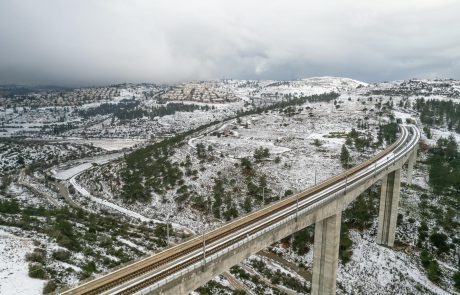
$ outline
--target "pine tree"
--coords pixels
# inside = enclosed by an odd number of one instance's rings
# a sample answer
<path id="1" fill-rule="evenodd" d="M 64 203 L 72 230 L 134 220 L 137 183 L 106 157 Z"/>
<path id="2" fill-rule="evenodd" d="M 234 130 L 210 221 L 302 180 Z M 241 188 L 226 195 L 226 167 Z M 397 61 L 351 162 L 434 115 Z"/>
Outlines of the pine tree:
<path id="1" fill-rule="evenodd" d="M 345 143 L 342 147 L 340 158 L 342 165 L 344 168 L 348 168 L 348 164 L 350 159 L 350 155 L 347 148 L 346 149 Z"/>
<path id="2" fill-rule="evenodd" d="M 252 211 L 252 204 L 251 199 L 248 195 L 244 200 L 243 209 L 248 213 Z"/>

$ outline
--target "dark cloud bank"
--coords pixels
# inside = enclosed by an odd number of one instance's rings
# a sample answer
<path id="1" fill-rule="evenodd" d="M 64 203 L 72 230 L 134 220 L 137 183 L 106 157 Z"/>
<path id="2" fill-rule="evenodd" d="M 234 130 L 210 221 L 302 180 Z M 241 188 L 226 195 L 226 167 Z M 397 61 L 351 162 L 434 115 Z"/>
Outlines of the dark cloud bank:
<path id="1" fill-rule="evenodd" d="M 352 1 L 254 1 L 250 0 L 216 1 L 135 1 L 113 0 L 109 1 L 87 0 L 76 1 L 58 0 L 1 0 L 0 5 L 0 84 L 11 83 L 73 85 L 92 85 L 122 82 L 176 82 L 190 80 L 224 78 L 255 79 L 292 79 L 324 75 L 346 76 L 370 82 L 418 77 L 425 78 L 446 77 L 460 79 L 460 0 Z"/>

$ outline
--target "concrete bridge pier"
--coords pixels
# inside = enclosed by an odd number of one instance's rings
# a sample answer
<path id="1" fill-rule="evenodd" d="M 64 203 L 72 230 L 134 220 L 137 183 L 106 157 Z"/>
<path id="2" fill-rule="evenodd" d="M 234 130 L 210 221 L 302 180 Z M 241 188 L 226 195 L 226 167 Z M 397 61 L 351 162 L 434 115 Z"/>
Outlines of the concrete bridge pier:
<path id="1" fill-rule="evenodd" d="M 378 229 L 377 236 L 377 243 L 391 247 L 393 247 L 394 243 L 396 227 L 398 212 L 400 192 L 400 178 L 401 170 L 400 168 L 384 176 L 382 182 L 379 213 Z"/>
<path id="2" fill-rule="evenodd" d="M 336 214 L 320 221 L 316 222 L 315 227 L 314 248 L 313 269 L 312 286 L 311 295 L 332 295 L 336 293 L 336 276 L 338 264 L 338 259 L 340 238 L 341 216 L 341 211 L 338 211 Z"/>
<path id="3" fill-rule="evenodd" d="M 409 158 L 408 162 L 407 179 L 409 185 L 412 185 L 413 175 L 413 168 L 416 161 L 417 153 L 417 147 L 415 147 L 412 153 Z"/>

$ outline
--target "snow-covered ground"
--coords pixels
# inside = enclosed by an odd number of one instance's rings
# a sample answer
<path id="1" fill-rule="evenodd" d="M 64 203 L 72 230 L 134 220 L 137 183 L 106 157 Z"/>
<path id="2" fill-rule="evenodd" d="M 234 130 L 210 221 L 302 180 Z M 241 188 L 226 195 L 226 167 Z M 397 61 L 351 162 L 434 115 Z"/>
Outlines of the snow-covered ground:
<path id="1" fill-rule="evenodd" d="M 120 195 L 122 185 L 120 175 L 124 153 L 161 139 L 211 122 L 222 121 L 217 124 L 187 138 L 188 143 L 176 148 L 171 158 L 171 162 L 184 163 L 188 155 L 191 159 L 191 169 L 198 172 L 192 176 L 183 176 L 184 184 L 198 196 L 211 199 L 215 178 L 224 179 L 226 192 L 230 194 L 240 216 L 246 212 L 241 207 L 247 192 L 246 176 L 242 175 L 240 164 L 243 157 L 249 157 L 255 170 L 254 183 L 261 176 L 266 175 L 268 190 L 264 192 L 264 198 L 280 199 L 290 190 L 298 192 L 343 171 L 339 158 L 340 150 L 352 128 L 376 138 L 378 124 L 389 121 L 390 112 L 381 105 L 394 105 L 393 116 L 399 120 L 418 119 L 418 113 L 400 107 L 398 103 L 407 98 L 412 104 L 421 97 L 440 100 L 458 100 L 460 81 L 427 81 L 423 80 L 397 81 L 372 85 L 346 78 L 316 77 L 293 81 L 277 81 L 219 80 L 186 84 L 171 88 L 152 85 L 121 85 L 112 98 L 85 102 L 81 105 L 31 108 L 0 108 L 0 117 L 5 124 L 0 131 L 0 136 L 22 135 L 42 139 L 40 143 L 31 141 L 25 144 L 7 141 L 0 143 L 0 164 L 13 175 L 23 160 L 25 166 L 38 161 L 55 161 L 51 170 L 35 170 L 33 175 L 22 178 L 39 190 L 45 192 L 61 204 L 65 201 L 43 182 L 48 171 L 65 186 L 76 190 L 68 196 L 87 211 L 127 217 L 134 225 L 170 222 L 177 228 L 194 230 L 197 234 L 224 222 L 195 209 L 190 198 L 180 205 L 176 200 L 178 187 L 167 188 L 164 195 L 153 193 L 151 203 L 124 203 Z M 396 251 L 376 245 L 374 240 L 375 223 L 372 229 L 363 233 L 351 229 L 350 236 L 354 243 L 352 261 L 340 266 L 338 276 L 338 294 L 448 294 L 454 289 L 436 286 L 428 280 L 415 252 Z M 24 281 L 32 287 L 20 294 L 39 294 L 45 281 L 28 278 L 24 254 L 33 250 L 32 241 L 0 233 L 1 267 L 0 294 L 11 294 L 16 281 Z M 168 97 L 175 101 L 210 107 L 190 112 L 179 112 L 162 116 L 118 119 L 112 114 L 96 115 L 83 119 L 80 112 L 97 108 L 104 103 L 119 104 L 126 99 L 138 102 L 140 109 L 147 110 L 166 105 Z M 333 102 L 306 103 L 292 108 L 291 114 L 277 110 L 230 120 L 239 111 L 307 95 L 327 93 L 333 91 L 341 95 Z M 49 206 L 49 202 L 36 196 L 13 178 L 13 182 L 4 193 L 22 203 Z M 311 271 L 312 251 L 301 257 L 278 245 L 273 248 L 290 262 L 303 264 Z M 415 211 L 420 200 L 415 192 L 403 187 L 402 208 Z M 134 239 L 117 237 L 116 242 L 143 253 L 149 253 L 148 247 L 139 237 Z M 405 225 L 399 228 L 399 237 L 413 247 L 415 243 L 416 227 Z M 432 139 L 423 139 L 432 146 L 439 137 L 454 136 L 460 143 L 460 135 L 446 129 L 431 129 Z M 383 146 L 361 152 L 350 150 L 353 164 L 360 162 L 381 150 Z M 427 170 L 414 174 L 414 183 L 422 189 L 429 189 L 427 182 Z M 257 148 L 268 149 L 270 156 L 258 162 L 252 157 Z M 270 270 L 289 274 L 289 269 L 272 261 L 266 261 Z M 457 267 L 449 261 L 439 261 L 443 271 L 451 275 Z M 197 144 L 204 144 L 209 158 L 203 160 L 197 159 Z M 82 271 L 78 266 L 59 262 L 59 269 L 71 268 L 77 272 Z M 194 97 L 179 97 L 182 89 L 187 89 Z M 215 280 L 225 286 L 231 286 L 226 279 L 220 277 Z M 357 129 L 358 122 L 369 124 L 369 129 Z M 12 265 L 5 259 L 9 255 L 18 262 Z M 260 208 L 261 203 L 253 202 L 253 209 Z M 117 257 L 107 255 L 108 260 L 119 261 Z M 247 269 L 252 269 L 247 260 L 243 265 Z M 85 254 L 79 252 L 76 256 L 83 260 Z M 74 275 L 71 284 L 75 284 L 78 276 Z M 58 130 L 63 126 L 70 126 L 68 130 Z M 203 101 L 209 98 L 217 103 Z M 250 289 L 256 286 L 252 283 L 248 283 Z"/>
<path id="2" fill-rule="evenodd" d="M 83 187 L 77 182 L 77 177 L 81 174 L 87 170 L 91 168 L 96 164 L 101 165 L 118 158 L 124 154 L 116 153 L 118 154 L 112 154 L 86 159 L 88 162 L 83 163 L 65 170 L 55 171 L 54 169 L 53 171 L 55 178 L 63 180 L 68 180 L 71 185 L 84 197 L 88 198 L 92 201 L 98 204 L 111 209 L 119 212 L 129 217 L 143 222 L 162 223 L 166 222 L 166 220 L 161 220 L 149 218 L 145 217 L 145 216 L 121 206 L 107 200 L 96 197 L 92 195 Z M 193 232 L 185 226 L 172 222 L 171 225 L 176 228 L 185 230 L 189 232 Z"/>
<path id="3" fill-rule="evenodd" d="M 240 170 L 234 166 L 244 157 L 253 158 L 254 151 L 258 148 L 268 149 L 270 154 L 269 161 L 264 161 L 256 165 L 259 175 L 267 175 L 269 186 L 272 191 L 271 197 L 280 198 L 289 189 L 297 192 L 315 184 L 315 175 L 318 183 L 342 171 L 342 167 L 338 158 L 341 148 L 345 141 L 344 134 L 350 131 L 363 116 L 362 103 L 355 99 L 349 100 L 341 99 L 341 107 L 338 111 L 331 103 L 309 103 L 298 107 L 298 114 L 290 118 L 276 111 L 245 117 L 238 124 L 236 120 L 217 126 L 188 139 L 188 144 L 175 150 L 173 161 L 183 162 L 188 155 L 192 156 L 193 169 L 199 170 L 197 178 L 189 177 L 186 182 L 198 195 L 209 196 L 213 183 L 213 178 L 220 173 L 228 179 L 234 178 L 240 186 L 244 185 Z M 175 202 L 175 190 L 170 190 L 164 197 L 166 201 L 153 194 L 151 206 L 137 203 L 130 204 L 129 209 L 155 219 L 164 220 L 165 216 L 172 216 L 172 221 L 197 231 L 203 230 L 203 222 L 189 206 L 183 207 Z M 196 156 L 196 146 L 199 142 L 207 148 L 211 146 L 214 159 L 200 164 Z M 95 175 L 84 173 L 81 178 L 83 186 L 90 188 L 96 184 L 91 182 Z M 121 199 L 116 197 L 109 200 L 119 206 L 126 206 Z M 364 155 L 357 154 L 353 155 L 355 159 L 371 156 L 374 152 L 369 150 Z M 244 194 L 236 194 L 233 199 L 236 203 L 242 203 Z M 117 171 L 105 171 L 103 166 L 96 174 L 102 173 L 119 174 Z M 219 133 L 227 129 L 232 132 L 216 137 L 215 132 Z M 112 191 L 104 197 L 119 195 L 120 191 Z M 377 118 L 369 117 L 368 122 L 377 125 Z M 376 127 L 368 130 L 376 138 Z M 278 164 L 274 162 L 275 157 L 280 157 Z M 319 146 L 315 146 L 315 140 L 319 140 Z M 113 187 L 108 183 L 105 187 Z"/>
<path id="4" fill-rule="evenodd" d="M 165 223 L 167 220 L 160 220 L 148 218 L 136 212 L 129 210 L 124 207 L 118 205 L 103 199 L 92 196 L 87 190 L 78 183 L 76 179 L 77 175 L 72 177 L 69 181 L 72 186 L 81 194 L 85 197 L 89 198 L 90 200 L 99 204 L 110 208 L 132 218 L 140 220 L 142 222 Z M 171 223 L 173 227 L 181 229 L 187 229 L 185 226 L 179 225 L 175 223 Z"/>
<path id="5" fill-rule="evenodd" d="M 353 254 L 350 262 L 344 265 L 341 263 L 338 271 L 338 280 L 342 290 L 337 294 L 395 294 L 395 289 L 398 288 L 398 294 L 433 294 L 446 295 L 450 294 L 428 280 L 425 273 L 418 267 L 417 258 L 401 251 L 396 251 L 376 244 L 375 237 L 371 237 L 356 231 L 351 231 L 350 238 L 354 241 Z"/>
<path id="6" fill-rule="evenodd" d="M 36 295 L 41 294 L 45 283 L 44 280 L 30 278 L 28 275 L 28 264 L 25 260 L 26 254 L 32 252 L 35 247 L 31 239 L 21 238 L 6 232 L 0 228 L 0 294 Z"/>

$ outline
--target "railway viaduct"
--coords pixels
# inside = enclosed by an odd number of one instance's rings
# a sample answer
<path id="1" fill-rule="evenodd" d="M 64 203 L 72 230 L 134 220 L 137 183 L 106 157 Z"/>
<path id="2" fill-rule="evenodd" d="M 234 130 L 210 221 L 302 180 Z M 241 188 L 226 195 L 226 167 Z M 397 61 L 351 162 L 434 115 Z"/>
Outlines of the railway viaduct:
<path id="1" fill-rule="evenodd" d="M 391 248 L 394 243 L 400 191 L 401 168 L 408 162 L 407 177 L 410 184 L 420 136 L 418 128 L 411 126 L 402 126 L 401 135 L 397 141 L 373 158 L 316 186 L 289 198 L 280 201 L 229 223 L 215 230 L 178 245 L 90 282 L 62 293 L 67 295 L 74 294 L 155 294 L 168 295 L 187 294 L 252 255 L 280 240 L 310 225 L 315 224 L 313 270 L 311 294 L 336 294 L 336 275 L 338 264 L 339 243 L 342 211 L 358 196 L 374 184 L 382 181 L 378 224 L 377 243 Z"/>

